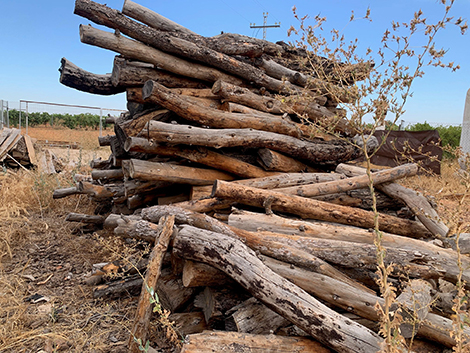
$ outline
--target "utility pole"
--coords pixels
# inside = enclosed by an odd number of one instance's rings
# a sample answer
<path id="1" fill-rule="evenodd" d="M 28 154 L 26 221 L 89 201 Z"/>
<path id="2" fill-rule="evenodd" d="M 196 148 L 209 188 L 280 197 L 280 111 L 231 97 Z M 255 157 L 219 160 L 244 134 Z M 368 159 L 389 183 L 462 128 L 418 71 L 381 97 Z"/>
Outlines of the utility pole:
<path id="1" fill-rule="evenodd" d="M 262 28 L 263 30 L 263 40 L 266 40 L 266 29 L 269 28 L 279 28 L 280 26 L 280 22 L 277 22 L 273 25 L 267 25 L 267 22 L 268 12 L 263 12 L 263 17 L 264 19 L 263 24 L 262 26 L 258 26 L 254 23 L 250 23 L 250 28 Z"/>

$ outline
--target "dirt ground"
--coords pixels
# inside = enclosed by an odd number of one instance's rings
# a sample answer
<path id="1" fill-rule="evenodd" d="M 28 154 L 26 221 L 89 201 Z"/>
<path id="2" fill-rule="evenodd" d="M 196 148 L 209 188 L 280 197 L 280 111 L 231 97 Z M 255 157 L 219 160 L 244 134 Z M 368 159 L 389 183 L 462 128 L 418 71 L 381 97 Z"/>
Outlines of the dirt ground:
<path id="1" fill-rule="evenodd" d="M 121 239 L 114 238 L 101 231 L 93 233 L 80 232 L 80 225 L 65 221 L 66 214 L 73 212 L 92 214 L 95 206 L 82 194 L 59 200 L 52 200 L 53 189 L 71 185 L 72 172 L 66 172 L 58 176 L 45 176 L 20 170 L 3 172 L 0 176 L 0 342 L 0 352 L 44 353 L 61 352 L 127 352 L 127 340 L 137 301 L 136 297 L 124 296 L 118 299 L 93 300 L 92 288 L 84 283 L 92 271 L 93 264 L 122 260 L 132 255 L 133 249 Z M 470 223 L 469 202 L 457 196 L 469 190 L 461 182 L 457 182 L 450 166 L 441 177 L 429 177 L 423 176 L 410 178 L 405 184 L 434 197 L 439 206 L 439 211 L 449 219 L 456 215 L 459 221 L 466 226 L 462 229 L 468 232 Z M 61 150 L 53 151 L 60 156 L 76 163 L 81 157 L 80 172 L 88 172 L 87 162 L 99 153 L 96 145 L 84 152 Z M 153 325 L 151 333 L 156 334 L 157 328 Z M 459 207 L 465 211 L 457 214 Z"/>

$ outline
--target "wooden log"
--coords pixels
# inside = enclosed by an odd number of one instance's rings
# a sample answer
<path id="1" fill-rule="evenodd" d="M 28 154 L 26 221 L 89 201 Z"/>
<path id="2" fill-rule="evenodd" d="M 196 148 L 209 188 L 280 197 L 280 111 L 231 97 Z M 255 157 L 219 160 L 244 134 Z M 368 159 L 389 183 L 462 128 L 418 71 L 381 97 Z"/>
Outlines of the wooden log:
<path id="1" fill-rule="evenodd" d="M 378 313 L 374 306 L 377 303 L 383 307 L 385 303 L 383 298 L 379 297 L 374 294 L 351 288 L 351 287 L 327 276 L 316 273 L 300 268 L 294 268 L 289 264 L 269 258 L 265 256 L 261 256 L 263 263 L 277 273 L 300 287 L 309 293 L 337 307 L 341 308 L 365 318 L 375 321 L 379 319 Z M 418 336 L 443 344 L 448 347 L 453 347 L 456 343 L 450 333 L 452 332 L 451 325 L 452 321 L 435 314 L 429 313 L 418 329 Z"/>
<path id="2" fill-rule="evenodd" d="M 333 205 L 325 202 L 283 194 L 279 192 L 267 191 L 238 184 L 232 183 L 228 183 L 219 180 L 214 183 L 212 196 L 229 199 L 245 204 L 257 207 L 263 207 L 268 206 L 277 211 L 299 215 L 303 218 L 308 218 L 333 222 L 365 228 L 374 228 L 374 220 L 375 216 L 373 212 L 362 210 L 340 205 Z M 419 223 L 383 214 L 379 214 L 379 229 L 388 232 L 408 236 L 415 238 L 430 237 L 429 232 Z"/>
<path id="3" fill-rule="evenodd" d="M 251 298 L 231 309 L 230 312 L 233 312 L 229 319 L 233 320 L 235 326 L 238 332 L 241 332 L 253 334 L 264 334 L 266 335 L 277 331 L 281 327 L 289 325 L 290 322 L 258 301 L 254 298 Z"/>
<path id="4" fill-rule="evenodd" d="M 190 126 L 168 124 L 151 120 L 146 128 L 145 134 L 156 142 L 176 144 L 188 144 L 192 145 L 218 148 L 227 147 L 237 147 L 242 146 L 254 148 L 268 148 L 285 154 L 310 164 L 327 165 L 335 165 L 344 161 L 353 160 L 359 156 L 359 151 L 353 146 L 348 144 L 316 143 L 297 139 L 293 137 L 270 132 L 247 129 L 207 129 Z"/>
<path id="5" fill-rule="evenodd" d="M 103 224 L 105 219 L 103 216 L 97 215 L 93 215 L 74 213 L 69 213 L 66 218 L 65 220 L 68 221 L 86 223 L 101 225 Z"/>
<path id="6" fill-rule="evenodd" d="M 418 218 L 425 227 L 433 234 L 437 236 L 443 237 L 447 236 L 449 229 L 442 221 L 437 213 L 422 194 L 395 183 L 391 183 L 389 184 L 377 186 L 377 189 L 393 198 L 403 201 Z M 339 172 L 349 173 L 347 175 L 360 175 L 366 172 L 364 168 L 342 165 L 338 169 Z"/>
<path id="7" fill-rule="evenodd" d="M 2 161 L 6 158 L 9 151 L 17 144 L 21 137 L 21 131 L 18 129 L 11 129 L 10 134 L 8 135 L 0 146 L 0 161 Z"/>
<path id="8" fill-rule="evenodd" d="M 59 68 L 60 76 L 59 82 L 66 86 L 85 92 L 90 93 L 104 95 L 112 95 L 124 92 L 126 87 L 122 86 L 116 86 L 111 83 L 111 74 L 99 75 L 83 70 L 65 58 L 61 58 L 61 67 Z"/>
<path id="9" fill-rule="evenodd" d="M 140 62 L 130 61 L 118 56 L 115 56 L 111 80 L 114 86 L 119 86 L 130 87 L 137 86 L 142 87 L 147 80 L 153 80 L 169 88 L 185 87 L 188 88 L 207 88 L 208 86 L 203 82 L 178 75 L 176 75 L 170 72 L 155 68 L 154 65 Z"/>
<path id="10" fill-rule="evenodd" d="M 224 285 L 232 281 L 225 273 L 213 267 L 203 263 L 186 260 L 184 263 L 182 277 L 183 285 L 186 287 L 200 287 L 219 286 Z"/>
<path id="11" fill-rule="evenodd" d="M 253 165 L 242 161 L 235 158 L 218 153 L 203 147 L 192 148 L 181 146 L 168 146 L 156 144 L 144 138 L 131 137 L 127 139 L 123 149 L 130 151 L 167 156 L 177 156 L 193 162 L 206 165 L 216 169 L 225 171 L 243 178 L 257 178 L 269 176 L 278 173 L 269 172 Z"/>
<path id="12" fill-rule="evenodd" d="M 123 185 L 112 185 L 114 184 L 100 185 L 94 184 L 90 182 L 84 181 L 79 181 L 77 188 L 80 193 L 86 194 L 92 197 L 96 200 L 103 200 L 110 199 L 114 197 L 123 196 L 124 194 L 124 189 Z"/>
<path id="13" fill-rule="evenodd" d="M 290 242 L 281 238 L 280 241 L 265 241 L 266 236 L 232 227 L 221 222 L 211 217 L 196 213 L 193 211 L 175 206 L 155 206 L 142 210 L 142 217 L 147 220 L 152 221 L 157 221 L 164 215 L 175 215 L 177 224 L 189 224 L 194 226 L 212 231 L 219 232 L 237 239 L 241 239 L 249 246 L 259 252 L 278 259 L 282 261 L 287 261 L 295 265 L 301 266 L 332 277 L 348 283 L 353 287 L 357 286 L 364 290 L 368 290 L 366 287 L 352 280 L 329 264 L 304 250 L 304 244 L 301 244 L 297 247 Z M 279 236 L 274 233 L 274 237 Z"/>
<path id="14" fill-rule="evenodd" d="M 242 243 L 222 234 L 211 232 L 188 226 L 184 226 L 175 239 L 174 248 L 182 256 L 193 260 L 205 262 L 223 271 L 238 282 L 256 298 L 273 310 L 310 334 L 320 342 L 339 352 L 378 352 L 381 338 L 371 331 L 343 317 L 319 302 L 304 291 L 270 270 L 257 258 L 255 253 Z"/>
<path id="15" fill-rule="evenodd" d="M 157 284 L 156 291 L 163 309 L 169 310 L 171 312 L 177 312 L 192 300 L 197 292 L 196 288 L 184 287 L 180 276 L 173 274 L 171 268 L 166 268 L 162 270 L 161 280 Z"/>
<path id="16" fill-rule="evenodd" d="M 126 137 L 135 136 L 139 134 L 149 121 L 153 120 L 164 121 L 168 120 L 174 114 L 166 109 L 157 109 L 149 112 L 147 111 L 137 115 L 133 117 L 133 119 L 118 123 L 119 128 L 123 133 Z M 123 148 L 128 152 L 130 151 Z"/>
<path id="17" fill-rule="evenodd" d="M 273 335 L 255 335 L 243 333 L 231 332 L 215 332 L 210 331 L 201 333 L 189 335 L 183 346 L 181 353 L 201 353 L 224 352 L 233 350 L 234 345 L 238 351 L 249 352 L 281 353 L 285 352 L 298 353 L 331 353 L 332 351 L 315 341 L 309 338 L 299 337 L 289 337 Z"/>
<path id="18" fill-rule="evenodd" d="M 93 169 L 106 169 L 111 167 L 112 161 L 112 156 L 111 156 L 107 159 L 109 160 L 102 160 L 100 156 L 100 158 L 96 158 L 90 161 L 90 167 Z"/>
<path id="19" fill-rule="evenodd" d="M 124 176 L 122 169 L 110 169 L 106 170 L 92 170 L 92 171 L 91 175 L 93 180 L 107 180 L 118 179 L 122 180 Z"/>
<path id="20" fill-rule="evenodd" d="M 120 236 L 124 238 L 130 238 L 144 240 L 154 244 L 155 239 L 158 235 L 160 231 L 157 224 L 143 220 L 137 216 L 125 216 L 114 214 L 110 214 L 106 219 L 104 223 L 104 228 L 110 231 L 112 230 L 116 236 Z"/>
<path id="21" fill-rule="evenodd" d="M 142 96 L 146 101 L 159 104 L 172 111 L 187 120 L 195 122 L 199 124 L 216 128 L 233 129 L 250 128 L 258 130 L 273 132 L 290 136 L 297 137 L 301 137 L 301 131 L 297 125 L 289 121 L 277 117 L 267 118 L 251 116 L 246 114 L 242 115 L 209 108 L 203 107 L 173 92 L 154 81 L 147 81 L 142 90 Z"/>
<path id="22" fill-rule="evenodd" d="M 147 340 L 150 318 L 153 311 L 152 303 L 155 298 L 155 289 L 161 273 L 161 268 L 163 260 L 163 256 L 167 249 L 170 241 L 170 238 L 173 233 L 174 217 L 170 216 L 161 218 L 159 225 L 159 232 L 155 240 L 155 245 L 151 253 L 147 270 L 134 318 L 134 324 L 131 330 L 131 334 L 128 343 L 130 353 L 136 353 L 140 352 L 139 348 L 139 344 L 144 345 Z"/>
<path id="23" fill-rule="evenodd" d="M 120 12 L 94 2 L 90 0 L 77 0 L 75 4 L 75 9 L 74 13 L 101 25 L 116 29 L 125 34 L 142 42 L 169 53 L 192 60 L 201 62 L 239 77 L 260 87 L 264 87 L 269 90 L 276 92 L 281 92 L 289 94 L 299 88 L 289 82 L 285 82 L 272 78 L 265 74 L 259 69 L 239 61 L 225 54 L 213 50 L 207 47 L 200 47 L 190 42 L 165 32 L 156 30 L 152 28 L 136 22 L 126 17 Z"/>
<path id="24" fill-rule="evenodd" d="M 219 70 L 196 63 L 185 60 L 164 52 L 123 36 L 107 32 L 88 26 L 80 25 L 80 39 L 83 43 L 92 45 L 117 52 L 127 57 L 149 63 L 153 64 L 166 71 L 179 75 L 207 82 L 214 82 L 219 79 L 223 79 L 231 83 L 242 84 L 242 80 L 227 74 Z M 76 3 L 92 2 L 88 0 L 80 0 Z"/>
<path id="25" fill-rule="evenodd" d="M 107 135 L 105 136 L 99 136 L 98 138 L 99 144 L 101 147 L 106 146 L 110 146 L 111 143 L 111 139 L 115 137 L 115 135 Z"/>
<path id="26" fill-rule="evenodd" d="M 364 188 L 369 186 L 372 181 L 373 185 L 381 184 L 410 176 L 416 175 L 418 171 L 418 166 L 413 163 L 403 165 L 371 174 L 371 181 L 367 175 L 363 175 L 337 181 L 324 183 L 320 183 L 309 185 L 304 185 L 296 187 L 282 188 L 276 191 L 306 197 L 312 197 L 322 195 L 344 192 L 355 189 Z"/>
<path id="27" fill-rule="evenodd" d="M 209 329 L 205 321 L 204 314 L 201 312 L 190 312 L 186 313 L 173 313 L 168 317 L 169 321 L 174 323 L 175 329 L 183 336 L 196 333 L 200 333 L 204 331 Z"/>
<path id="28" fill-rule="evenodd" d="M 119 298 L 125 295 L 132 295 L 130 296 L 138 295 L 139 291 L 141 288 L 143 281 L 142 277 L 139 275 L 134 275 L 123 279 L 115 281 L 105 284 L 93 288 L 93 298 L 96 299 L 105 297 L 110 298 Z"/>
<path id="29" fill-rule="evenodd" d="M 77 187 L 67 187 L 69 188 L 55 189 L 53 193 L 53 199 L 58 199 L 66 197 L 72 195 L 78 194 L 82 194 L 83 193 L 79 191 Z"/>
<path id="30" fill-rule="evenodd" d="M 317 169 L 310 167 L 305 164 L 290 157 L 284 155 L 280 153 L 264 148 L 258 150 L 258 155 L 262 162 L 263 167 L 268 170 L 273 171 L 285 172 L 289 173 L 296 172 L 320 172 Z"/>
<path id="31" fill-rule="evenodd" d="M 193 185 L 211 185 L 216 179 L 233 180 L 232 176 L 226 173 L 217 170 L 188 167 L 166 163 L 157 163 L 134 159 L 123 162 L 123 170 L 125 175 L 131 178 L 135 179 L 151 181 L 163 181 Z"/>
<path id="32" fill-rule="evenodd" d="M 34 148 L 33 143 L 30 136 L 26 135 L 23 136 L 26 145 L 28 157 L 30 162 L 33 166 L 37 166 L 38 165 L 38 161 L 36 155 L 35 149 Z"/>

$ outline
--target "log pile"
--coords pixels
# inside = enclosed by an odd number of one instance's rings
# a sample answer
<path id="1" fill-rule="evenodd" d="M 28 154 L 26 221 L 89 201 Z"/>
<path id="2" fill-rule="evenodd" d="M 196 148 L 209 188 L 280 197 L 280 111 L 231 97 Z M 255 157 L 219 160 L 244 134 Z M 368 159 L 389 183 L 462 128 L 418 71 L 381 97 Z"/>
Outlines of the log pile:
<path id="1" fill-rule="evenodd" d="M 122 238 L 151 243 L 152 251 L 147 262 L 107 267 L 126 275 L 117 281 L 101 283 L 105 269 L 92 279 L 94 297 L 140 295 L 129 345 L 131 352 L 139 352 L 139 344 L 147 342 L 155 297 L 160 307 L 171 312 L 169 319 L 177 332 L 175 343 L 185 336 L 182 352 L 253 351 L 288 352 L 378 352 L 384 340 L 377 332 L 379 316 L 375 305 L 385 305 L 376 282 L 375 214 L 371 211 L 372 197 L 368 187 L 371 179 L 376 187 L 379 226 L 387 253 L 386 262 L 395 264 L 391 280 L 400 293 L 394 311 L 401 310 L 404 319 L 400 330 L 407 339 L 431 341 L 451 348 L 455 343 L 448 309 L 449 295 L 440 292 L 440 283 L 460 281 L 456 254 L 447 238 L 449 230 L 426 199 L 393 181 L 417 173 L 417 165 L 409 164 L 364 176 L 364 171 L 345 163 L 360 157 L 359 149 L 346 141 L 353 132 L 336 104 L 354 99 L 354 93 L 347 85 L 364 77 L 367 67 L 342 67 L 350 76 L 328 83 L 302 72 L 300 63 L 305 53 L 281 43 L 275 44 L 229 33 L 206 39 L 128 0 L 120 12 L 88 0 L 77 0 L 74 13 L 115 30 L 113 34 L 87 26 L 79 27 L 82 42 L 118 52 L 111 75 L 96 75 L 85 71 L 62 59 L 61 83 L 93 94 L 127 93 L 128 113 L 113 120 L 115 135 L 100 138 L 100 144 L 111 146 L 110 159 L 92 161 L 92 176 L 76 176 L 76 187 L 55 190 L 54 198 L 85 193 L 98 203 L 96 215 L 69 214 L 68 220 L 85 223 L 88 230 L 102 228 Z M 470 283 L 469 260 L 463 257 L 463 281 Z M 162 324 L 166 316 L 160 312 L 152 317 Z M 331 125 L 334 135 L 317 128 Z M 328 63 L 318 57 L 318 64 L 328 70 Z M 405 208 L 413 217 L 399 218 Z M 131 270 L 147 271 L 143 277 Z"/>
<path id="2" fill-rule="evenodd" d="M 11 128 L 13 129 L 5 128 L 0 131 L 0 163 L 8 167 L 16 168 L 21 167 L 32 167 L 37 165 L 36 153 L 31 138 L 27 135 L 21 135 L 21 131 L 19 129 Z"/>

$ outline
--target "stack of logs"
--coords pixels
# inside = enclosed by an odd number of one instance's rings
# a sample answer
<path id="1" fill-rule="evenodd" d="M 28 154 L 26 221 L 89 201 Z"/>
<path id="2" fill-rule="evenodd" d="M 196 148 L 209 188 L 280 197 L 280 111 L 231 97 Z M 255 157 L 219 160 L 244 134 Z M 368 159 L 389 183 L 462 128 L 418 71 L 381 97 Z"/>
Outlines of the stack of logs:
<path id="1" fill-rule="evenodd" d="M 36 155 L 32 139 L 27 135 L 21 135 L 21 131 L 18 129 L 3 128 L 0 132 L 0 163 L 9 167 L 33 167 L 37 165 Z"/>
<path id="2" fill-rule="evenodd" d="M 372 198 L 368 186 L 371 179 L 377 190 L 378 221 L 387 262 L 395 264 L 389 280 L 399 293 L 393 312 L 400 311 L 404 321 L 399 328 L 404 337 L 419 342 L 415 336 L 449 347 L 456 344 L 452 331 L 452 294 L 443 288 L 459 281 L 458 257 L 448 230 L 425 197 L 392 181 L 417 173 L 417 165 L 410 164 L 366 175 L 364 170 L 345 163 L 360 156 L 357 148 L 345 141 L 352 133 L 336 104 L 354 99 L 354 92 L 347 86 L 363 75 L 365 68 L 342 66 L 343 74 L 334 86 L 300 71 L 307 53 L 289 47 L 237 35 L 222 35 L 210 38 L 200 36 L 128 0 L 120 12 L 88 0 L 76 0 L 75 13 L 116 30 L 112 34 L 87 26 L 80 26 L 81 41 L 119 52 L 111 75 L 94 75 L 62 59 L 61 82 L 75 88 L 97 94 L 127 93 L 129 112 L 114 120 L 115 135 L 100 138 L 100 145 L 109 145 L 112 153 L 108 161 L 93 160 L 91 177 L 76 175 L 77 187 L 55 190 L 56 198 L 78 193 L 87 194 L 98 203 L 96 215 L 69 214 L 68 220 L 88 223 L 91 229 L 101 226 L 119 236 L 155 244 L 148 260 L 127 267 L 112 263 L 98 270 L 95 283 L 108 271 L 126 273 L 126 278 L 94 287 L 94 297 L 141 293 L 129 345 L 133 353 L 148 340 L 154 290 L 178 331 L 186 337 L 182 352 L 252 351 L 291 352 L 378 352 L 384 341 L 378 333 L 379 307 L 385 305 L 376 282 L 375 214 L 371 212 Z M 461 258 L 464 282 L 470 283 L 469 261 Z M 319 132 L 315 126 L 331 126 L 336 136 Z M 145 278 L 132 273 L 135 268 L 146 271 Z M 329 66 L 327 61 L 317 58 L 324 72 Z"/>

